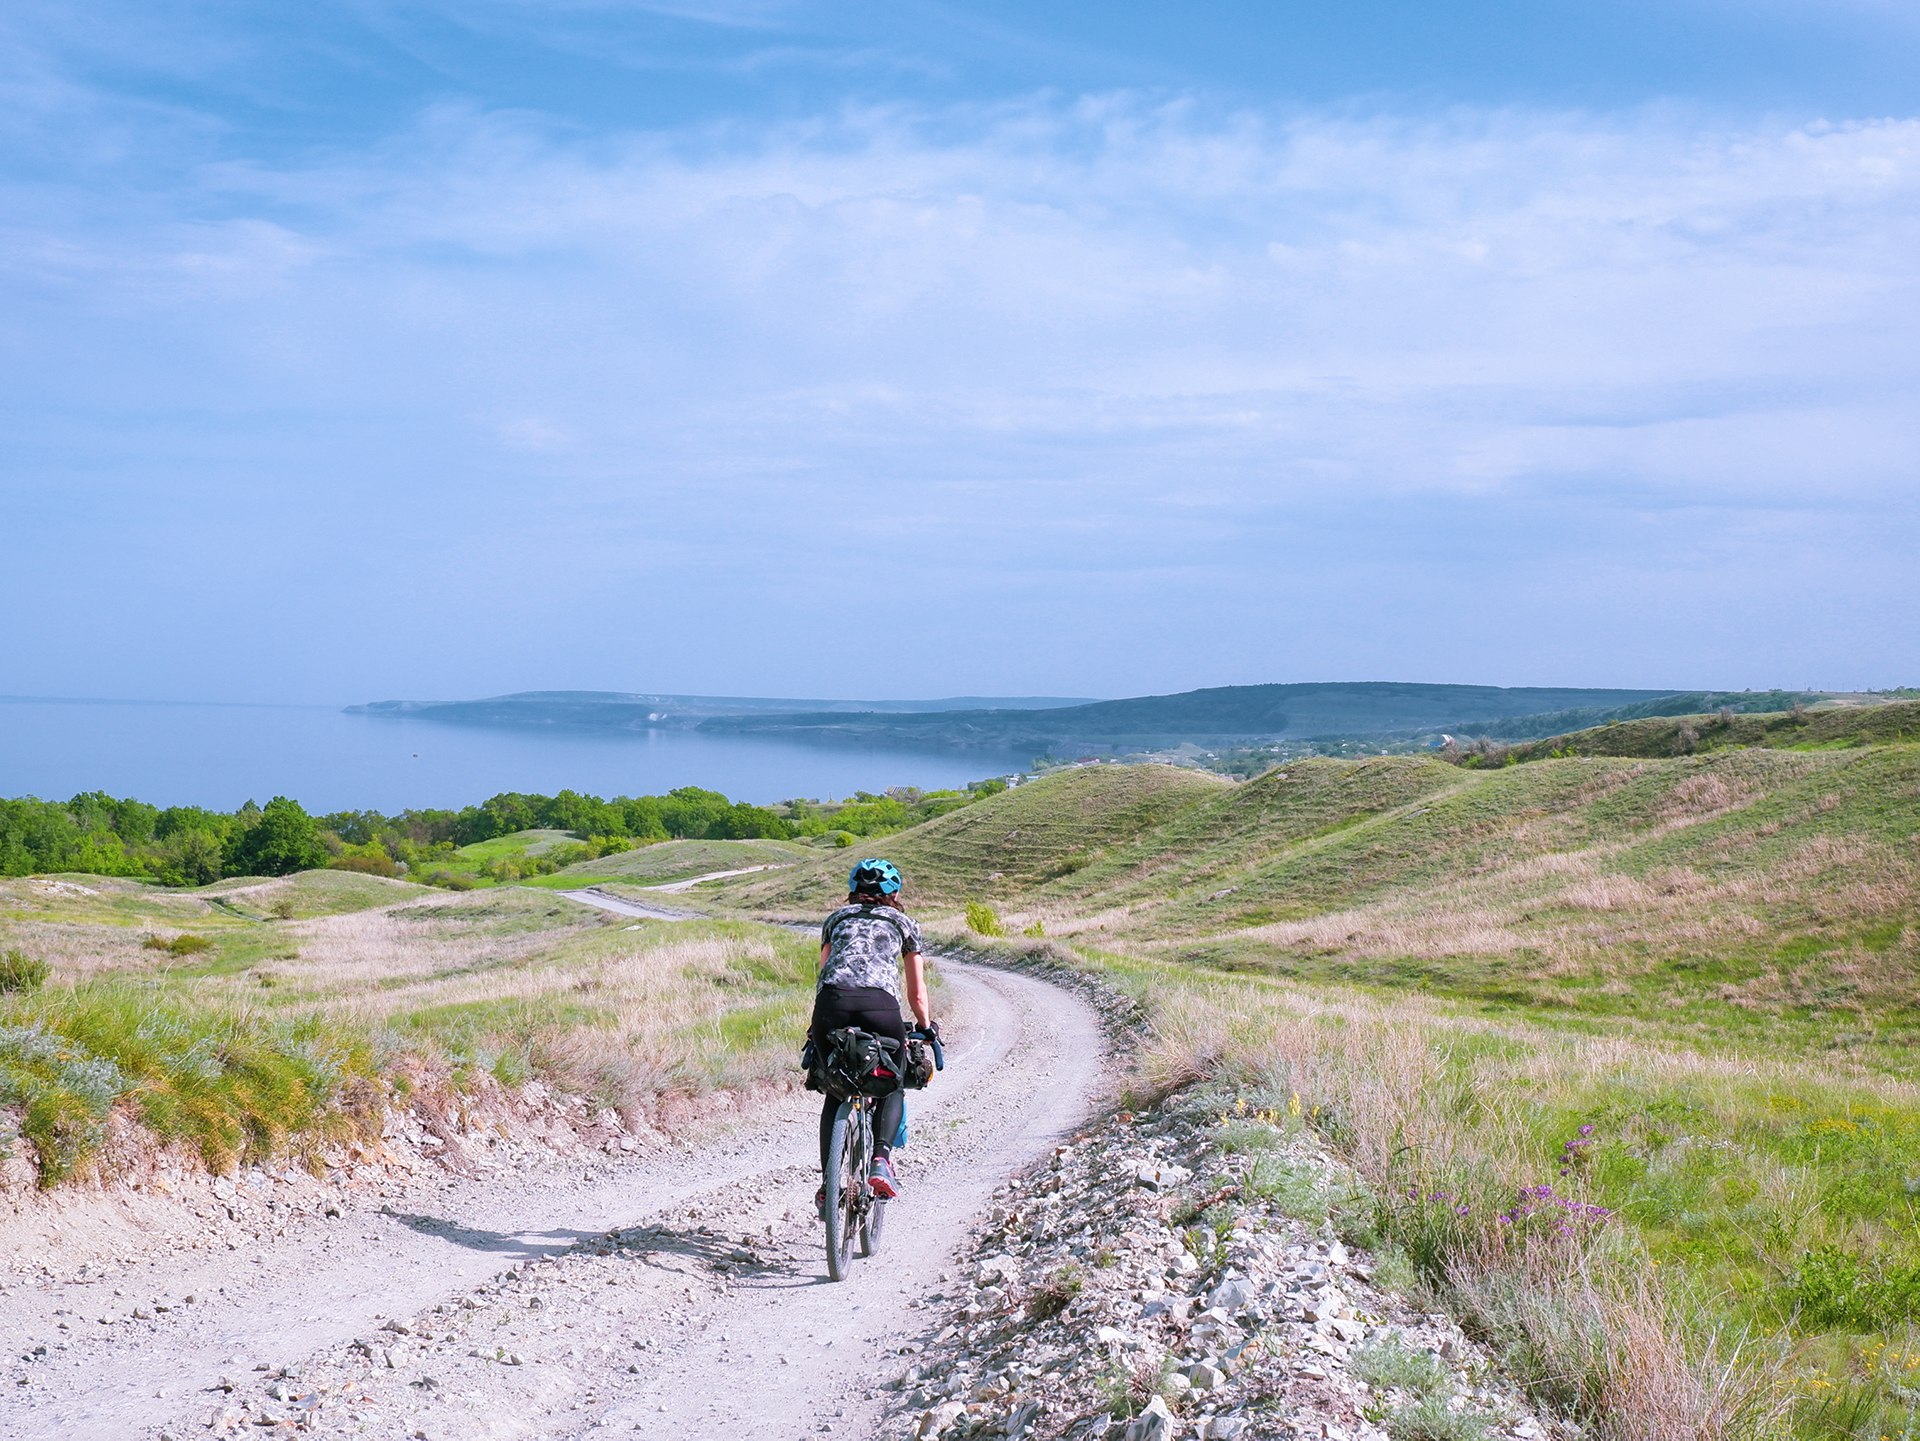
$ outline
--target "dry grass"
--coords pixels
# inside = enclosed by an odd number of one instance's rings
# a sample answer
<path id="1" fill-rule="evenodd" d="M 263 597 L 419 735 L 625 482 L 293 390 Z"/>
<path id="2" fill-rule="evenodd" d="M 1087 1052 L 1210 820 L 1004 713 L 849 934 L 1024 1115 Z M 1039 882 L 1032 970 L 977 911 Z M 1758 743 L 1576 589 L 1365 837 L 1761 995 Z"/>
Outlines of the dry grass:
<path id="1" fill-rule="evenodd" d="M 1828 1174 L 1756 1140 L 1769 1127 L 1783 1137 L 1806 1116 L 1842 1135 L 1859 1129 L 1848 1117 L 1920 1118 L 1920 1085 L 1787 1056 L 1716 1055 L 1618 1033 L 1580 1036 L 1459 1010 L 1438 999 L 1313 988 L 1113 956 L 1087 963 L 1149 1006 L 1154 1027 L 1138 1058 L 1138 1092 L 1150 1099 L 1202 1084 L 1231 1089 L 1281 1111 L 1296 1105 L 1353 1167 L 1377 1201 L 1369 1227 L 1426 1259 L 1428 1282 L 1496 1339 L 1537 1392 L 1586 1417 L 1594 1434 L 1624 1441 L 1744 1441 L 1783 1434 L 1797 1355 L 1789 1337 L 1758 1323 L 1766 1290 L 1747 1291 L 1741 1269 L 1777 1279 L 1811 1246 L 1830 1242 L 1861 1246 L 1892 1236 L 1883 1223 L 1823 1210 Z M 1676 1212 L 1678 1221 L 1614 1219 L 1519 1242 L 1499 1216 L 1524 1189 L 1547 1183 L 1580 1204 L 1598 1203 L 1604 1190 L 1599 1172 L 1555 1170 L 1561 1147 L 1587 1118 L 1599 1123 L 1597 1139 L 1618 1149 L 1631 1140 L 1648 1158 L 1629 1188 L 1648 1217 Z M 1708 1262 L 1695 1223 L 1711 1206 L 1722 1206 L 1723 1258 Z M 1691 1260 L 1672 1274 L 1654 1264 L 1678 1237 Z M 1403 1200 L 1409 1194 L 1453 1197 L 1438 1207 Z"/>
<path id="2" fill-rule="evenodd" d="M 103 1075 L 152 1076 L 146 1091 L 96 1096 L 83 1088 L 54 1097 L 104 1126 L 103 1105 L 143 1105 L 147 1091 L 194 1084 L 202 1052 L 240 1058 L 246 1047 L 275 1064 L 321 1055 L 344 1058 L 336 1087 L 408 1088 L 546 1082 L 657 1125 L 687 1097 L 718 1107 L 730 1091 L 760 1087 L 791 1075 L 812 992 L 813 948 L 803 937 L 746 922 L 627 923 L 540 890 L 505 888 L 456 895 L 400 886 L 401 904 L 338 913 L 384 891 L 342 884 L 331 875 L 229 890 L 249 897 L 295 895 L 308 920 L 259 921 L 138 885 L 42 886 L 0 898 L 0 940 L 53 960 L 56 974 L 46 987 L 9 998 L 8 1023 L 68 1036 L 76 1066 L 111 1060 Z M 214 948 L 188 958 L 142 949 L 141 939 L 188 910 Z M 205 1101 L 207 1136 L 220 1140 L 219 1107 L 244 1100 L 239 1082 Z M 8 1072 L 0 1081 L 55 1096 L 48 1078 Z M 62 1150 L 59 1179 L 85 1161 L 83 1145 Z M 308 1125 L 314 1118 L 282 1106 L 290 1118 L 276 1135 Z"/>

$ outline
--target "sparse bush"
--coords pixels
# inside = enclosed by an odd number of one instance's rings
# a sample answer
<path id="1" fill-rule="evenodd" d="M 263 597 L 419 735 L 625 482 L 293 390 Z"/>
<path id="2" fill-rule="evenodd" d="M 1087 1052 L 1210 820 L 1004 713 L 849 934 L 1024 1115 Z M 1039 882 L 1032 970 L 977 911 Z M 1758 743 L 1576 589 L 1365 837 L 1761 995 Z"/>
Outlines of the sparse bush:
<path id="1" fill-rule="evenodd" d="M 0 1025 L 0 1104 L 22 1107 L 20 1133 L 34 1148 L 40 1186 L 48 1189 L 71 1175 L 95 1151 L 102 1140 L 113 1105 L 131 1084 L 119 1068 L 37 1025 Z"/>
<path id="2" fill-rule="evenodd" d="M 1420 1398 L 1437 1395 L 1446 1387 L 1447 1379 L 1446 1367 L 1431 1353 L 1408 1346 L 1396 1335 L 1353 1352 L 1350 1364 L 1354 1375 L 1378 1391 L 1398 1389 Z"/>
<path id="3" fill-rule="evenodd" d="M 294 919 L 296 914 L 296 904 L 290 897 L 283 897 L 273 902 L 269 909 L 269 913 L 276 919 L 284 921 L 290 921 Z"/>
<path id="4" fill-rule="evenodd" d="M 965 914 L 967 928 L 975 934 L 985 937 L 1002 937 L 1005 933 L 997 914 L 986 902 L 972 901 L 967 904 Z"/>
<path id="5" fill-rule="evenodd" d="M 1268 1154 L 1258 1156 L 1247 1177 L 1246 1185 L 1249 1193 L 1270 1202 L 1287 1214 L 1315 1225 L 1326 1222 L 1338 1192 L 1327 1184 L 1321 1172 L 1310 1164 Z"/>
<path id="6" fill-rule="evenodd" d="M 1678 724 L 1674 749 L 1674 755 L 1694 754 L 1700 737 L 1699 733 L 1689 722 L 1683 721 Z"/>
<path id="7" fill-rule="evenodd" d="M 398 875 L 398 868 L 393 858 L 383 852 L 375 854 L 344 854 L 329 861 L 327 868 L 344 871 L 381 876 L 390 878 Z"/>
<path id="8" fill-rule="evenodd" d="M 1043 922 L 1036 920 L 1020 932 L 1023 936 L 1035 938 L 1045 938 L 1045 932 Z"/>
<path id="9" fill-rule="evenodd" d="M 1413 1286 L 1416 1278 L 1411 1262 L 1400 1248 L 1388 1245 L 1376 1248 L 1372 1280 L 1377 1289 L 1387 1293 L 1406 1292 Z"/>
<path id="10" fill-rule="evenodd" d="M 0 953 L 0 993 L 30 991 L 44 984 L 50 974 L 50 968 L 44 960 L 30 957 L 16 947 Z"/>
<path id="11" fill-rule="evenodd" d="M 1863 1259 L 1836 1246 L 1822 1246 L 1809 1252 L 1782 1293 L 1785 1306 L 1802 1327 L 1812 1330 L 1842 1329 L 1862 1333 L 1881 1331 L 1920 1317 L 1920 1265 L 1884 1265 Z"/>
<path id="12" fill-rule="evenodd" d="M 1084 1288 L 1084 1276 L 1077 1266 L 1068 1264 L 1055 1269 L 1029 1297 L 1026 1308 L 1028 1316 L 1035 1320 L 1046 1320 L 1059 1315 Z"/>
<path id="13" fill-rule="evenodd" d="M 1384 1428 L 1395 1441 L 1481 1441 L 1491 1435 L 1486 1419 L 1475 1411 L 1452 1411 L 1443 1398 L 1432 1396 L 1408 1407 L 1397 1409 L 1385 1417 Z"/>

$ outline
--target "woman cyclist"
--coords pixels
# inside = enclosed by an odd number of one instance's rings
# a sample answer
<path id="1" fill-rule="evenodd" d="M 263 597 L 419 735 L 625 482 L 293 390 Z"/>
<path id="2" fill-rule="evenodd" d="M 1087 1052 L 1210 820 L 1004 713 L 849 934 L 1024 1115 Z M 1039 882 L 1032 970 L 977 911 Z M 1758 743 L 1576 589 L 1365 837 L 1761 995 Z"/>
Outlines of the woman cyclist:
<path id="1" fill-rule="evenodd" d="M 901 872 L 885 859 L 870 858 L 859 861 L 850 871 L 848 901 L 823 921 L 818 987 L 808 1037 L 818 1047 L 830 1031 L 852 1027 L 899 1042 L 904 1061 L 907 1031 L 901 1012 L 900 970 L 904 964 L 907 1004 L 923 1029 L 932 1025 L 923 967 L 920 930 L 900 905 Z M 874 1144 L 868 1182 L 876 1198 L 893 1199 L 901 1192 L 889 1158 L 903 1115 L 903 1096 L 897 1091 L 879 1100 L 873 1120 Z M 823 1175 L 838 1102 L 829 1096 L 823 1103 L 819 1132 Z M 825 1186 L 816 1195 L 816 1208 L 825 1220 Z"/>

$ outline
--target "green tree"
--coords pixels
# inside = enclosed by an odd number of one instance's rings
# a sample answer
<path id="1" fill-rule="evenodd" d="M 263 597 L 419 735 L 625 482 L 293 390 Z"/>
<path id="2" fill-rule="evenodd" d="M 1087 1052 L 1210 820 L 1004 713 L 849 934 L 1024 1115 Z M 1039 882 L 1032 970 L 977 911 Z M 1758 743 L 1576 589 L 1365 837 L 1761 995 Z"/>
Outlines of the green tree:
<path id="1" fill-rule="evenodd" d="M 161 844 L 157 873 L 162 883 L 179 886 L 206 885 L 220 878 L 223 862 L 222 844 L 216 836 L 206 830 L 185 830 L 169 835 Z"/>
<path id="2" fill-rule="evenodd" d="M 540 824 L 550 828 L 566 830 L 582 836 L 626 834 L 626 821 L 621 812 L 598 797 L 562 790 L 542 808 L 539 818 Z"/>
<path id="3" fill-rule="evenodd" d="M 321 828 L 332 831 L 341 841 L 349 845 L 361 846 L 373 841 L 391 826 L 387 818 L 376 810 L 336 812 L 317 819 L 317 823 Z"/>
<path id="4" fill-rule="evenodd" d="M 324 866 L 330 856 L 319 838 L 317 822 L 295 801 L 276 795 L 260 813 L 258 821 L 230 839 L 223 868 L 228 875 L 281 875 Z"/>
<path id="5" fill-rule="evenodd" d="M 623 816 L 627 834 L 636 839 L 646 841 L 668 840 L 670 834 L 663 818 L 660 797 L 645 796 L 636 798 L 618 797 L 612 804 Z"/>
<path id="6" fill-rule="evenodd" d="M 669 835 L 676 838 L 701 838 L 709 835 L 709 828 L 731 808 L 731 803 L 724 794 L 695 787 L 682 787 L 671 791 L 660 803 L 661 818 Z"/>
<path id="7" fill-rule="evenodd" d="M 794 832 L 785 820 L 770 809 L 740 802 L 734 804 L 710 822 L 705 834 L 708 838 L 741 839 L 770 838 L 787 840 Z"/>

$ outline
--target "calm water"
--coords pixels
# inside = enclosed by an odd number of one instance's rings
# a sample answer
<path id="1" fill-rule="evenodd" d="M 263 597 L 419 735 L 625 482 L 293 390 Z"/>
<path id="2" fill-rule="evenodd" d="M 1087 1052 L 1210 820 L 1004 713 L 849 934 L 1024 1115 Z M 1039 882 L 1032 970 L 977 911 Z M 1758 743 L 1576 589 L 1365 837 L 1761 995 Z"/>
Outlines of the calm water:
<path id="1" fill-rule="evenodd" d="M 426 721 L 346 715 L 333 708 L 16 700 L 0 700 L 0 796 L 63 799 L 90 789 L 161 805 L 194 804 L 225 810 L 280 794 L 299 800 L 313 813 L 368 808 L 391 814 L 409 807 L 458 807 L 509 790 L 551 795 L 564 787 L 602 796 L 663 793 L 678 786 L 697 785 L 760 804 L 799 795 L 825 799 L 906 784 L 936 789 L 1009 772 L 1031 761 L 1025 756 L 832 747 L 675 733 L 627 734 L 470 728 Z"/>

